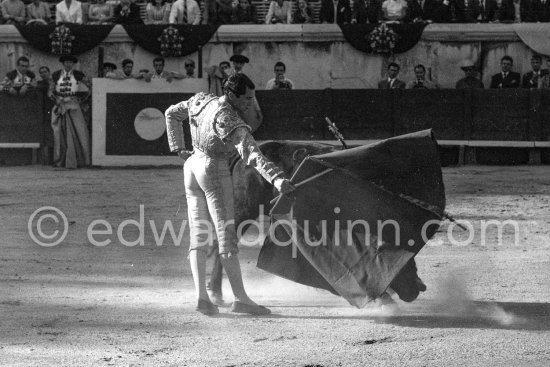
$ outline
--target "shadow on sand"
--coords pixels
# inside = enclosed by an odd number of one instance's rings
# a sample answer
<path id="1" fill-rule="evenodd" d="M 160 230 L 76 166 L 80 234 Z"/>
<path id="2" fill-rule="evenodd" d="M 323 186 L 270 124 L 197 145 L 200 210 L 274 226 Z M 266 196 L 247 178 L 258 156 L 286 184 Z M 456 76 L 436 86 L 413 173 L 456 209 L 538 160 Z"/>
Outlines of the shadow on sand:
<path id="1" fill-rule="evenodd" d="M 332 315 L 314 316 L 290 316 L 274 314 L 269 317 L 278 318 L 323 319 L 371 320 L 377 323 L 391 324 L 404 327 L 429 328 L 473 328 L 517 330 L 550 331 L 550 303 L 489 302 L 471 301 L 471 302 L 455 305 L 445 305 L 435 302 L 426 302 L 401 305 L 395 307 L 369 308 L 362 310 L 356 310 L 352 313 L 340 308 L 341 312 L 336 312 Z"/>

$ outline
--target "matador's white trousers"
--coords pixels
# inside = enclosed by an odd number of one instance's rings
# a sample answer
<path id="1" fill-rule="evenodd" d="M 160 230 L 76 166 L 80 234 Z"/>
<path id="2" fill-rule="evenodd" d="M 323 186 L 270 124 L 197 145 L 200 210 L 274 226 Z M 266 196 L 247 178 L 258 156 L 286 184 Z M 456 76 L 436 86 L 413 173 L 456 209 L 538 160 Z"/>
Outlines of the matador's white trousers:
<path id="1" fill-rule="evenodd" d="M 196 149 L 192 156 L 184 164 L 184 179 L 188 210 L 188 216 L 190 231 L 190 250 L 207 250 L 207 246 L 212 245 L 217 238 L 219 245 L 219 253 L 238 253 L 238 241 L 234 221 L 234 203 L 232 181 L 226 157 L 220 158 L 212 158 Z"/>

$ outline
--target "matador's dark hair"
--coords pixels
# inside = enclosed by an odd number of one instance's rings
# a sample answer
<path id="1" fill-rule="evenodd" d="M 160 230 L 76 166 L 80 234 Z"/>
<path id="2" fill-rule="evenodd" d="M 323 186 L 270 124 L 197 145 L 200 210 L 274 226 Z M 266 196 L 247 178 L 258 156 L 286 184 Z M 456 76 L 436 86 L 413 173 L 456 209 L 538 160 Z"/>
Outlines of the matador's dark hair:
<path id="1" fill-rule="evenodd" d="M 226 96 L 230 92 L 234 93 L 236 97 L 238 97 L 246 93 L 246 88 L 255 89 L 255 85 L 254 84 L 249 77 L 244 74 L 240 73 L 236 73 L 229 76 L 229 77 L 223 87 L 224 93 Z"/>

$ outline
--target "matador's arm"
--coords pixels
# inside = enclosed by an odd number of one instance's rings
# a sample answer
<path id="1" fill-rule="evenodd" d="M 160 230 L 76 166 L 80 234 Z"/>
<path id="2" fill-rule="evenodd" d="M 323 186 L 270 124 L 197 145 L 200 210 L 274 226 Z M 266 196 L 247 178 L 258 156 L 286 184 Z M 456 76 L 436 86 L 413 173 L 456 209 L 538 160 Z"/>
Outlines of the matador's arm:
<path id="1" fill-rule="evenodd" d="M 185 149 L 183 127 L 182 122 L 188 118 L 188 108 L 187 101 L 183 101 L 179 103 L 171 106 L 166 110 L 165 114 L 168 140 L 171 153 L 172 152 L 178 152 Z"/>

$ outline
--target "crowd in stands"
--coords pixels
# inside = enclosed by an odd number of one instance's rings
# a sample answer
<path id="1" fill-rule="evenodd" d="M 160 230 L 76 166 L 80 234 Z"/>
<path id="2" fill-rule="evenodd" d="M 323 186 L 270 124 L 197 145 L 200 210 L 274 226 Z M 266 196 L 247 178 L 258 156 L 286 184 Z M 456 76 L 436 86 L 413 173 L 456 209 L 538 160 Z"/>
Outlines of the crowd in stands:
<path id="1" fill-rule="evenodd" d="M 542 68 L 542 57 L 536 54 L 531 57 L 531 71 L 524 74 L 522 78 L 520 73 L 513 71 L 513 59 L 509 56 L 503 56 L 500 63 L 501 72 L 492 75 L 489 89 L 526 88 L 533 89 L 550 88 L 550 74 L 548 69 Z M 415 65 L 414 70 L 415 78 L 407 82 L 403 81 L 398 78 L 400 67 L 397 63 L 392 62 L 388 65 L 386 77 L 378 83 L 378 89 L 441 89 L 438 84 L 428 79 L 426 73 L 426 67 L 421 64 Z M 455 89 L 481 89 L 485 88 L 484 83 L 478 78 L 479 68 L 475 63 L 470 60 L 464 60 L 459 64 L 465 75 L 465 76 L 456 82 Z"/>
<path id="2" fill-rule="evenodd" d="M 184 60 L 184 72 L 165 70 L 165 59 L 161 57 L 155 57 L 152 63 L 152 70 L 142 69 L 137 72 L 134 71 L 134 62 L 130 59 L 125 59 L 121 62 L 120 70 L 116 64 L 109 62 L 103 63 L 103 77 L 117 80 L 134 79 L 149 82 L 154 79 L 162 79 L 168 81 L 190 78 L 197 78 L 195 61 L 191 59 Z M 548 69 L 543 68 L 543 60 L 540 55 L 536 54 L 531 57 L 531 70 L 522 76 L 518 73 L 513 71 L 513 59 L 509 56 L 503 56 L 500 62 L 501 72 L 492 76 L 489 88 L 493 89 L 508 88 L 550 88 L 550 74 Z M 16 69 L 8 72 L 0 85 L 3 91 L 12 95 L 26 95 L 30 90 L 37 89 L 48 93 L 52 81 L 50 69 L 46 66 L 42 66 L 38 69 L 40 80 L 33 71 L 29 70 L 30 61 L 27 57 L 23 56 L 17 60 Z M 417 64 L 414 68 L 415 79 L 408 81 L 399 80 L 400 67 L 396 62 L 390 62 L 387 68 L 387 76 L 377 84 L 379 89 L 440 89 L 439 85 L 428 78 L 425 65 Z M 218 95 L 224 82 L 231 73 L 242 72 L 244 65 L 250 61 L 245 55 L 233 55 L 230 59 L 232 66 L 229 61 L 221 61 L 218 65 L 207 68 L 206 73 L 213 93 Z M 485 88 L 483 83 L 478 77 L 480 68 L 470 60 L 463 60 L 459 65 L 465 74 L 464 78 L 457 81 L 455 87 L 459 89 L 474 88 Z M 286 66 L 283 62 L 279 61 L 274 64 L 274 77 L 267 81 L 265 90 L 288 90 L 295 89 L 295 82 L 285 77 Z"/>
<path id="3" fill-rule="evenodd" d="M 38 70 L 40 80 L 30 69 L 30 60 L 24 56 L 17 58 L 16 69 L 7 73 L 1 85 L 4 92 L 15 97 L 24 96 L 33 91 L 40 91 L 50 101 L 51 115 L 51 125 L 53 133 L 53 165 L 69 169 L 90 165 L 90 136 L 83 105 L 90 95 L 91 84 L 85 74 L 73 67 L 79 61 L 75 56 L 63 55 L 59 60 L 62 65 L 60 69 L 53 72 L 46 66 L 41 66 Z M 146 83 L 158 78 L 167 82 L 179 79 L 196 78 L 195 61 L 191 59 L 184 60 L 184 72 L 165 70 L 165 59 L 157 56 L 152 63 L 152 70 L 144 69 L 134 72 L 134 62 L 130 59 L 124 59 L 119 67 L 113 62 L 104 62 L 102 71 L 103 77 L 115 80 L 125 80 L 130 79 L 141 80 Z M 531 70 L 522 76 L 513 70 L 513 59 L 509 56 L 503 56 L 500 62 L 501 72 L 492 76 L 489 88 L 495 89 L 510 88 L 550 88 L 550 71 L 542 67 L 543 58 L 536 54 L 531 57 Z M 387 68 L 387 76 L 377 84 L 379 89 L 440 89 L 439 85 L 428 78 L 425 65 L 419 64 L 414 67 L 415 78 L 407 82 L 399 79 L 400 66 L 392 61 Z M 245 55 L 233 55 L 229 61 L 222 61 L 217 65 L 207 68 L 209 91 L 218 96 L 222 94 L 222 87 L 232 73 L 243 73 L 243 67 L 250 61 Z M 484 89 L 484 84 L 478 77 L 479 67 L 471 60 L 465 60 L 459 65 L 466 75 L 456 82 L 455 89 Z M 295 88 L 294 82 L 286 77 L 286 65 L 279 60 L 273 67 L 274 76 L 265 85 L 265 90 L 290 90 Z M 258 102 L 254 99 L 253 107 L 247 113 L 247 121 L 261 121 L 263 117 Z"/>
<path id="4" fill-rule="evenodd" d="M 112 23 L 121 24 L 258 24 L 353 23 L 406 22 L 470 23 L 475 22 L 550 22 L 550 0 L 310 0 L 297 0 L 293 1 L 281 0 L 175 0 L 151 0 L 147 3 L 141 0 L 92 0 L 88 3 L 75 0 L 64 0 L 56 4 L 39 0 L 2 0 L 0 8 L 0 24 L 47 24 L 51 23 L 106 24 Z"/>

